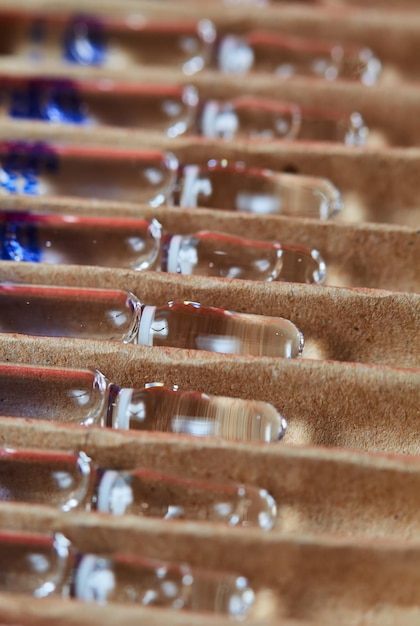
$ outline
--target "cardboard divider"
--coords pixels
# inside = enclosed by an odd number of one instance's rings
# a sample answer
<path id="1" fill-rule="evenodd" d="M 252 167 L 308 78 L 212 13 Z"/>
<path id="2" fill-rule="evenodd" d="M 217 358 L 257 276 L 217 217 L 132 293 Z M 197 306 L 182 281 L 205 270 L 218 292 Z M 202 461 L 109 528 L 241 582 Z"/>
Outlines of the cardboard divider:
<path id="1" fill-rule="evenodd" d="M 210 159 L 244 162 L 258 168 L 326 177 L 341 191 L 345 209 L 331 221 L 255 215 L 208 209 L 151 208 L 140 204 L 63 197 L 0 195 L 0 210 L 41 211 L 87 215 L 156 217 L 167 232 L 188 233 L 205 229 L 320 249 L 328 270 L 326 286 L 242 281 L 107 268 L 0 262 L 0 281 L 132 290 L 147 305 L 186 299 L 234 310 L 289 318 L 304 332 L 306 344 L 302 359 L 258 358 L 170 348 L 143 347 L 113 342 L 0 334 L 0 362 L 98 369 L 118 386 L 139 387 L 156 380 L 207 393 L 272 402 L 289 422 L 284 440 L 274 444 L 247 444 L 150 432 L 116 431 L 68 424 L 64 413 L 53 422 L 0 416 L 0 446 L 84 451 L 101 466 L 126 469 L 141 465 L 197 478 L 243 482 L 267 489 L 277 501 L 278 517 L 272 532 L 249 528 L 229 528 L 217 523 L 170 521 L 74 511 L 68 514 L 49 507 L 0 502 L 0 528 L 36 532 L 63 532 L 81 551 L 122 551 L 243 574 L 259 593 L 248 626 L 356 626 L 414 626 L 420 622 L 420 527 L 418 508 L 420 473 L 419 405 L 420 372 L 419 191 L 420 141 L 418 61 L 420 49 L 420 13 L 410 0 L 379 10 L 377 0 L 360 5 L 360 0 L 328 0 L 328 4 L 273 2 L 264 7 L 212 1 L 100 0 L 37 0 L 35 8 L 53 13 L 96 14 L 102 19 L 117 18 L 134 30 L 149 20 L 213 20 L 219 34 L 266 30 L 371 47 L 383 64 L 383 76 L 371 89 L 354 80 L 284 79 L 256 71 L 245 77 L 222 74 L 210 68 L 191 76 L 167 67 L 132 67 L 120 71 L 47 62 L 32 66 L 23 58 L 0 58 L 0 86 L 3 75 L 61 77 L 71 80 L 105 80 L 101 88 L 118 88 L 118 83 L 195 85 L 201 102 L 214 98 L 226 101 L 245 94 L 292 102 L 308 108 L 360 113 L 371 132 L 367 146 L 361 149 L 328 142 L 206 139 L 190 134 L 172 140 L 150 130 L 51 124 L 0 117 L 0 141 L 40 141 L 52 146 L 104 147 L 113 150 L 159 150 L 173 152 L 181 164 L 205 164 Z M 111 603 L 105 607 L 56 598 L 34 599 L 0 592 L 0 622 L 8 626 L 146 624 L 153 626 L 209 626 L 233 623 L 225 618 Z M 0 10 L 34 9 L 33 0 L 0 0 Z"/>
<path id="2" fill-rule="evenodd" d="M 96 203 L 90 200 L 34 197 L 9 195 L 0 198 L 0 210 L 77 215 L 94 215 L 110 218 L 118 217 L 156 219 L 162 224 L 164 232 L 174 234 L 190 234 L 203 230 L 211 230 L 259 240 L 277 241 L 283 244 L 300 245 L 319 251 L 327 266 L 325 285 L 382 289 L 410 292 L 420 292 L 420 277 L 416 267 L 420 252 L 420 238 L 415 230 L 404 227 L 370 224 L 344 224 L 339 222 L 266 215 L 263 220 L 257 215 L 202 209 L 181 210 L 173 207 L 162 207 L 154 208 L 125 203 L 107 202 Z"/>
<path id="3" fill-rule="evenodd" d="M 18 335 L 0 335 L 0 360 L 6 362 L 19 362 L 53 366 L 98 369 L 114 382 L 122 386 L 141 387 L 148 382 L 159 381 L 212 394 L 270 401 L 288 420 L 288 429 L 284 440 L 285 444 L 342 447 L 364 451 L 403 454 L 419 454 L 418 425 L 418 401 L 419 371 L 322 361 L 234 357 L 201 352 L 122 345 L 116 342 L 100 342 L 60 339 L 24 338 Z"/>
<path id="4" fill-rule="evenodd" d="M 210 159 L 246 162 L 247 165 L 279 171 L 317 176 L 329 179 L 343 195 L 344 207 L 336 219 L 344 222 L 381 222 L 404 225 L 414 228 L 418 227 L 418 208 L 420 204 L 420 197 L 417 180 L 420 157 L 420 149 L 391 148 L 387 150 L 355 148 L 351 149 L 343 145 L 315 143 L 308 144 L 288 141 L 254 142 L 243 140 L 229 144 L 221 140 L 212 140 L 193 137 L 170 139 L 155 133 L 146 134 L 139 131 L 112 129 L 97 130 L 87 127 L 75 129 L 71 126 L 47 125 L 41 122 L 0 120 L 0 141 L 43 141 L 51 145 L 65 143 L 77 146 L 101 146 L 116 149 L 141 149 L 166 150 L 175 154 L 180 163 L 205 164 Z"/>
<path id="5" fill-rule="evenodd" d="M 67 266 L 50 266 L 42 264 L 4 262 L 1 266 L 1 280 L 20 283 L 120 289 L 132 292 L 144 303 L 150 305 L 163 305 L 170 301 L 192 300 L 204 305 L 269 316 L 283 317 L 292 321 L 304 334 L 306 345 L 303 354 L 305 358 L 360 362 L 409 368 L 419 367 L 419 346 L 420 338 L 418 313 L 420 296 L 416 294 L 403 294 L 373 290 L 361 290 L 286 283 L 266 283 L 186 276 L 153 272 L 140 273 L 128 270 Z M 386 333 L 378 332 L 378 328 L 386 328 Z"/>
<path id="6" fill-rule="evenodd" d="M 357 453 L 342 449 L 336 450 L 308 447 L 293 447 L 284 442 L 267 446 L 205 439 L 198 441 L 185 436 L 168 437 L 157 433 L 131 433 L 98 429 L 89 429 L 57 423 L 7 418 L 0 418 L 2 435 L 1 446 L 9 448 L 84 451 L 98 466 L 109 469 L 131 469 L 142 467 L 165 473 L 205 480 L 244 483 L 268 490 L 278 505 L 278 517 L 270 535 L 303 535 L 349 537 L 355 540 L 364 537 L 403 540 L 419 540 L 420 526 L 417 513 L 417 497 L 420 481 L 420 462 L 418 456 L 413 458 Z M 221 533 L 224 526 L 202 522 L 197 527 L 207 527 Z"/>
<path id="7" fill-rule="evenodd" d="M 416 61 L 419 51 L 420 18 L 417 11 L 393 13 L 391 18 L 388 13 L 345 6 L 333 7 L 329 6 L 286 3 L 265 7 L 263 11 L 257 6 L 238 6 L 226 4 L 221 11 L 218 3 L 205 3 L 177 2 L 165 4 L 165 19 L 173 21 L 177 19 L 192 21 L 207 18 L 212 20 L 220 34 L 227 32 L 246 32 L 252 29 L 262 29 L 327 40 L 334 42 L 353 43 L 364 47 L 369 46 L 381 60 L 386 71 L 383 81 L 395 82 L 404 79 L 409 80 L 416 76 Z M 88 2 L 62 2 L 53 6 L 50 2 L 37 2 L 37 10 L 52 14 L 66 14 L 71 17 L 80 12 L 104 19 L 126 19 L 129 28 L 144 23 L 144 19 L 162 19 L 162 8 L 154 2 L 146 1 L 133 3 L 129 0 L 122 2 L 99 2 L 96 0 Z M 3 8 L 18 10 L 33 10 L 33 3 L 27 0 L 2 0 Z M 390 30 L 390 19 L 393 26 Z"/>
<path id="8" fill-rule="evenodd" d="M 294 102 L 307 109 L 341 112 L 348 115 L 359 111 L 370 131 L 367 146 L 417 146 L 420 140 L 420 126 L 418 116 L 418 111 L 420 100 L 420 91 L 417 85 L 404 82 L 396 90 L 393 86 L 381 85 L 369 87 L 347 81 L 324 81 L 314 78 L 295 77 L 273 80 L 273 76 L 253 74 L 248 77 L 226 75 L 215 71 L 208 70 L 189 76 L 175 69 L 139 67 L 130 71 L 120 72 L 110 69 L 69 65 L 66 69 L 66 80 L 74 82 L 75 88 L 84 81 L 106 81 L 107 88 L 119 89 L 119 85 L 152 84 L 176 84 L 193 85 L 197 89 L 200 100 L 218 99 L 225 101 L 241 96 L 255 96 L 281 102 Z M 41 78 L 59 79 L 63 74 L 63 68 L 50 60 L 32 66 L 18 59 L 4 59 L 0 58 L 0 86 L 3 77 L 11 76 L 25 78 Z M 265 140 L 253 140 L 257 145 Z M 147 129 L 141 129 L 147 134 Z"/>
<path id="9" fill-rule="evenodd" d="M 105 554 L 116 551 L 179 562 L 187 562 L 196 567 L 204 566 L 211 570 L 235 572 L 247 577 L 255 590 L 272 590 L 277 606 L 276 614 L 287 618 L 320 620 L 324 624 L 336 624 L 338 618 L 344 623 L 364 619 L 366 624 L 376 623 L 368 616 L 386 604 L 388 617 L 404 619 L 405 615 L 418 614 L 420 579 L 420 545 L 417 540 L 406 544 L 395 541 L 355 541 L 332 538 L 314 539 L 304 534 L 297 538 L 247 530 L 237 532 L 233 529 L 218 531 L 193 524 L 168 524 L 151 520 L 114 519 L 104 515 L 99 518 L 86 513 L 63 514 L 47 508 L 15 505 L 0 505 L 0 525 L 5 529 L 51 532 L 61 532 L 82 552 L 92 551 Z"/>

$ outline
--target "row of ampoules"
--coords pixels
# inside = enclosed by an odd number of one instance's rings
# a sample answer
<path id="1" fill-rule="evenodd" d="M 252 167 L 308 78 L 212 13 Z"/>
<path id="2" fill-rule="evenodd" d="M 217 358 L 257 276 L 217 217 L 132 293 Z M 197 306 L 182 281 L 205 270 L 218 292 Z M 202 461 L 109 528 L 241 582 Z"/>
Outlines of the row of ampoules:
<path id="1" fill-rule="evenodd" d="M 185 208 L 205 208 L 236 211 L 261 215 L 278 215 L 328 219 L 343 207 L 340 193 L 330 181 L 321 177 L 272 171 L 264 168 L 247 166 L 244 162 L 230 162 L 225 159 L 211 159 L 201 164 L 180 164 L 173 154 L 160 151 L 77 146 L 71 145 L 54 146 L 41 142 L 2 142 L 0 146 L 0 195 L 14 194 L 75 197 L 147 204 L 153 207 L 169 205 Z"/>
<path id="2" fill-rule="evenodd" d="M 216 352 L 227 354 L 294 358 L 302 354 L 304 342 L 303 335 L 294 323 L 284 318 L 235 312 L 190 301 L 170 302 L 162 306 L 143 304 L 134 294 L 120 290 L 32 285 L 2 282 L 0 286 L 0 333 L 16 333 L 32 336 L 67 337 L 93 340 L 116 341 L 147 346 L 171 347 Z"/>
<path id="3" fill-rule="evenodd" d="M 201 231 L 188 235 L 162 233 L 161 224 L 155 219 L 151 220 L 50 214 L 31 212 L 23 213 L 0 211 L 0 260 L 21 262 L 100 266 L 131 269 L 136 271 L 153 270 L 188 275 L 212 276 L 225 278 L 266 281 L 283 281 L 318 284 L 324 281 L 327 267 L 317 250 L 291 245 L 283 245 L 277 242 L 258 241 L 214 231 Z"/>
<path id="4" fill-rule="evenodd" d="M 147 558 L 148 550 L 140 543 L 128 550 L 87 551 L 70 542 L 62 533 L 46 534 L 6 530 L 0 529 L 0 592 L 24 593 L 39 598 L 55 596 L 103 604 L 109 602 L 128 603 L 151 607 L 219 614 L 238 620 L 246 618 L 250 613 L 258 598 L 245 577 L 228 571 L 220 571 L 196 567 L 183 563 Z"/>
<path id="5" fill-rule="evenodd" d="M 149 382 L 138 388 L 127 388 L 110 381 L 99 371 L 58 368 L 12 363 L 0 363 L 0 410 L 3 417 L 46 420 L 88 427 L 96 427 L 143 432 L 160 432 L 168 434 L 235 441 L 272 443 L 280 440 L 284 437 L 287 427 L 286 419 L 272 404 L 257 400 L 249 400 L 233 397 L 209 395 L 200 391 L 183 389 L 175 385 L 166 385 L 156 382 Z"/>
<path id="6" fill-rule="evenodd" d="M 140 468 L 124 471 L 97 467 L 85 453 L 0 448 L 0 501 L 54 506 L 64 511 L 78 509 L 120 516 L 125 514 L 165 520 L 205 521 L 235 527 L 247 526 L 270 530 L 275 522 L 277 511 L 276 503 L 266 490 L 250 485 L 195 479 Z M 74 554 L 67 543 L 57 543 L 53 539 L 5 533 L 0 530 L 0 591 L 25 592 L 40 597 L 56 593 L 89 601 L 127 601 L 146 605 L 226 613 L 234 617 L 245 617 L 254 602 L 254 594 L 245 580 L 230 573 L 192 570 L 186 565 L 151 561 L 133 556 L 129 562 L 120 555 Z M 105 570 L 113 583 L 101 581 Z M 169 582 L 178 589 L 169 589 Z"/>
<path id="7" fill-rule="evenodd" d="M 197 90 L 192 86 L 169 84 L 147 84 L 110 79 L 75 79 L 38 77 L 0 73 L 0 116 L 18 119 L 29 119 L 64 124 L 102 125 L 159 131 L 172 138 L 186 134 L 210 138 L 237 139 L 244 138 L 269 140 L 282 139 L 341 142 L 349 146 L 361 146 L 366 143 L 369 133 L 361 115 L 357 112 L 346 114 L 334 109 L 301 106 L 296 103 L 255 96 L 240 96 L 229 99 L 200 99 Z"/>
<path id="8" fill-rule="evenodd" d="M 275 77 L 283 78 L 293 76 L 315 76 L 326 80 L 345 79 L 357 80 L 366 85 L 376 84 L 381 72 L 381 64 L 369 48 L 316 38 L 310 38 L 275 32 L 256 30 L 240 33 L 217 33 L 214 25 L 207 18 L 200 21 L 146 18 L 138 11 L 98 16 L 76 15 L 63 11 L 56 13 L 21 8 L 10 10 L 0 9 L 0 58 L 22 59 L 27 63 L 40 64 L 47 61 L 65 66 L 69 64 L 101 66 L 106 68 L 128 71 L 139 66 L 163 66 L 176 68 L 190 76 L 205 68 L 215 69 L 223 73 L 241 75 L 251 72 L 269 72 Z"/>

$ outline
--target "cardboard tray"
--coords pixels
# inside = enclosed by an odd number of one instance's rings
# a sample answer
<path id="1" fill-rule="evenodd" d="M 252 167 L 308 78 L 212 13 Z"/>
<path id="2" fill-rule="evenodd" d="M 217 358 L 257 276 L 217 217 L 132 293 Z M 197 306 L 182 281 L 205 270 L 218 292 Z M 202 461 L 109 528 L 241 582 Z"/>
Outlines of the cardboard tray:
<path id="1" fill-rule="evenodd" d="M 108 378 L 123 386 L 140 386 L 153 379 L 210 393 L 271 401 L 288 419 L 287 437 L 276 445 L 243 444 L 152 433 L 139 434 L 73 426 L 65 423 L 0 417 L 0 445 L 86 451 L 96 462 L 114 468 L 150 467 L 197 477 L 243 481 L 269 489 L 279 505 L 278 521 L 271 532 L 223 527 L 217 524 L 172 522 L 80 512 L 62 513 L 47 506 L 0 504 L 1 528 L 64 532 L 79 548 L 107 552 L 115 548 L 243 573 L 260 593 L 249 626 L 347 625 L 382 626 L 420 623 L 420 524 L 418 515 L 420 476 L 419 246 L 419 86 L 401 80 L 411 78 L 420 40 L 420 12 L 365 10 L 348 6 L 319 7 L 279 4 L 264 10 L 243 6 L 220 8 L 220 4 L 186 2 L 165 2 L 165 16 L 172 18 L 207 14 L 220 29 L 244 32 L 250 25 L 368 43 L 387 65 L 386 81 L 371 89 L 352 83 L 297 79 L 275 82 L 268 76 L 255 75 L 248 81 L 207 71 L 189 78 L 167 69 L 135 69 L 125 76 L 99 69 L 69 69 L 70 78 L 105 77 L 120 80 L 195 84 L 201 97 L 230 97 L 244 93 L 294 100 L 303 105 L 358 110 L 374 133 L 374 142 L 364 150 L 324 143 L 239 141 L 230 144 L 187 136 L 173 141 L 150 132 L 106 128 L 88 129 L 0 119 L 0 141 L 17 140 L 130 149 L 152 148 L 172 151 L 181 162 L 205 163 L 210 157 L 245 161 L 251 165 L 329 177 L 342 193 L 346 209 L 332 221 L 246 215 L 215 210 L 181 210 L 174 207 L 151 208 L 134 204 L 55 197 L 0 197 L 0 209 L 51 211 L 65 213 L 157 217 L 166 231 L 185 233 L 208 229 L 319 248 L 328 266 L 326 286 L 238 281 L 116 269 L 0 262 L 1 281 L 130 289 L 147 304 L 162 304 L 171 299 L 188 299 L 241 311 L 288 317 L 305 333 L 306 345 L 302 358 L 292 360 L 248 357 L 77 340 L 0 334 L 0 361 L 100 369 Z M 0 594 L 0 624 L 27 626 L 93 624 L 208 625 L 233 623 L 218 617 L 111 604 L 104 607 L 57 599 L 30 600 L 11 594 Z M 117 11 L 135 11 L 151 17 L 161 14 L 156 2 L 126 1 Z M 30 74 L 18 59 L 0 60 L 0 73 Z M 43 69 L 44 75 L 57 76 L 60 68 L 49 63 Z M 105 2 L 100 11 L 116 14 L 115 2 Z M 1 0 L 0 7 L 32 5 Z M 75 2 L 60 5 L 60 10 L 76 10 Z"/>

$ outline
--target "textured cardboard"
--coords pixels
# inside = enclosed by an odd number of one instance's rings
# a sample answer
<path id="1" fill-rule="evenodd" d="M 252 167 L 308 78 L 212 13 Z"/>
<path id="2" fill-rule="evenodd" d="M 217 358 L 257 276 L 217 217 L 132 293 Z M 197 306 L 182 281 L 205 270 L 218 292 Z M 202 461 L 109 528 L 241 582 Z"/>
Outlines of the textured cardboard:
<path id="1" fill-rule="evenodd" d="M 206 140 L 189 136 L 170 140 L 150 131 L 75 127 L 0 119 L 0 141 L 41 140 L 48 143 L 131 149 L 151 148 L 172 151 L 182 163 L 204 163 L 210 158 L 242 161 L 260 167 L 328 177 L 341 191 L 346 207 L 333 221 L 256 216 L 208 210 L 153 209 L 136 204 L 54 197 L 0 196 L 0 209 L 52 211 L 63 213 L 158 217 L 166 231 L 185 233 L 208 229 L 319 248 L 328 266 L 326 286 L 236 281 L 102 268 L 53 266 L 0 262 L 0 279 L 20 282 L 119 288 L 133 291 L 148 304 L 162 304 L 171 299 L 188 299 L 241 311 L 290 317 L 306 335 L 304 357 L 292 360 L 244 357 L 93 341 L 0 334 L 0 361 L 99 369 L 110 379 L 123 386 L 141 386 L 152 379 L 212 393 L 270 401 L 287 417 L 288 429 L 284 440 L 274 445 L 244 444 L 153 433 L 129 433 L 67 425 L 62 414 L 53 422 L 0 417 L 0 446 L 86 451 L 97 463 L 114 468 L 131 468 L 139 465 L 202 478 L 226 479 L 258 485 L 269 490 L 278 502 L 279 516 L 272 532 L 202 523 L 167 522 L 129 516 L 122 518 L 79 512 L 66 514 L 48 507 L 0 503 L 0 528 L 64 532 L 80 549 L 108 552 L 116 548 L 245 574 L 260 593 L 248 626 L 337 626 L 390 626 L 420 623 L 420 527 L 418 516 L 420 471 L 419 240 L 420 89 L 414 81 L 420 42 L 420 13 L 406 0 L 403 11 L 356 7 L 358 0 L 321 6 L 275 2 L 269 9 L 207 2 L 107 1 L 83 3 L 68 0 L 58 3 L 36 1 L 36 6 L 60 12 L 98 11 L 103 15 L 162 17 L 162 3 L 167 19 L 210 16 L 220 32 L 244 32 L 254 27 L 369 45 L 384 63 L 384 76 L 376 87 L 366 88 L 358 83 L 295 78 L 281 81 L 257 73 L 246 79 L 206 71 L 189 78 L 166 68 L 138 68 L 122 73 L 95 68 L 67 68 L 67 77 L 195 84 L 202 100 L 253 94 L 315 107 L 361 112 L 371 131 L 370 145 L 363 149 L 328 143 Z M 0 593 L 0 623 L 10 626 L 128 624 L 212 626 L 233 623 L 221 618 L 121 605 L 97 606 L 56 599 L 34 600 Z M 32 70 L 22 59 L 0 58 L 0 74 L 59 76 L 60 68 L 51 62 Z M 34 7 L 33 1 L 0 0 L 0 8 Z"/>

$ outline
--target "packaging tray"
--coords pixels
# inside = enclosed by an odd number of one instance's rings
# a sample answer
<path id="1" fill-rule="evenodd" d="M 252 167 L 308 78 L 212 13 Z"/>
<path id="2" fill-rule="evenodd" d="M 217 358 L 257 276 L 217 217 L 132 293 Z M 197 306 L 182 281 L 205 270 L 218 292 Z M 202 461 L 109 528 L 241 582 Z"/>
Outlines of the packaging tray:
<path id="1" fill-rule="evenodd" d="M 115 548 L 243 573 L 260 593 L 253 613 L 246 623 L 253 626 L 361 625 L 366 626 L 417 625 L 420 620 L 420 420 L 419 403 L 420 377 L 420 196 L 418 177 L 420 162 L 420 88 L 414 78 L 420 43 L 420 11 L 365 8 L 336 3 L 324 7 L 278 3 L 262 10 L 248 6 L 221 6 L 221 2 L 152 2 L 128 0 L 122 3 L 37 2 L 35 6 L 57 11 L 140 14 L 149 18 L 164 18 L 210 17 L 220 32 L 241 32 L 258 27 L 369 45 L 385 64 L 384 80 L 370 89 L 356 83 L 295 78 L 281 82 L 257 73 L 248 79 L 220 75 L 210 69 L 189 78 L 168 68 L 138 69 L 125 73 L 89 68 L 68 68 L 69 79 L 104 78 L 128 82 L 195 84 L 201 99 L 255 94 L 311 106 L 361 112 L 373 135 L 367 148 L 351 148 L 333 143 L 240 141 L 231 143 L 188 136 L 170 140 L 150 131 L 70 127 L 0 118 L 0 141 L 31 141 L 136 150 L 151 148 L 172 151 L 181 163 L 205 163 L 209 158 L 245 161 L 248 165 L 328 177 L 343 194 L 345 209 L 331 221 L 253 215 L 206 209 L 152 208 L 135 204 L 56 197 L 0 196 L 0 210 L 156 217 L 168 232 L 191 233 L 203 228 L 318 248 L 328 265 L 327 281 L 323 286 L 241 281 L 103 268 L 0 262 L 1 281 L 129 289 L 149 305 L 185 299 L 241 311 L 288 317 L 303 331 L 307 343 L 302 357 L 294 360 L 246 357 L 78 340 L 0 334 L 0 361 L 98 369 L 121 386 L 141 386 L 152 379 L 210 393 L 271 401 L 288 419 L 287 437 L 276 445 L 245 444 L 154 433 L 140 434 L 74 426 L 65 423 L 0 417 L 0 445 L 84 451 L 97 462 L 113 468 L 132 468 L 139 464 L 196 477 L 244 481 L 268 489 L 278 503 L 279 516 L 271 532 L 206 523 L 167 522 L 129 516 L 122 518 L 83 512 L 62 513 L 47 506 L 0 503 L 0 528 L 62 532 L 83 549 L 107 552 Z M 113 604 L 103 607 L 54 598 L 35 600 L 4 593 L 0 595 L 0 623 L 9 626 L 127 624 L 212 626 L 233 623 L 220 617 Z M 0 59 L 0 75 L 38 75 L 19 59 Z M 34 7 L 34 2 L 0 1 L 0 9 Z M 61 69 L 49 62 L 42 69 L 43 76 L 58 77 Z"/>

